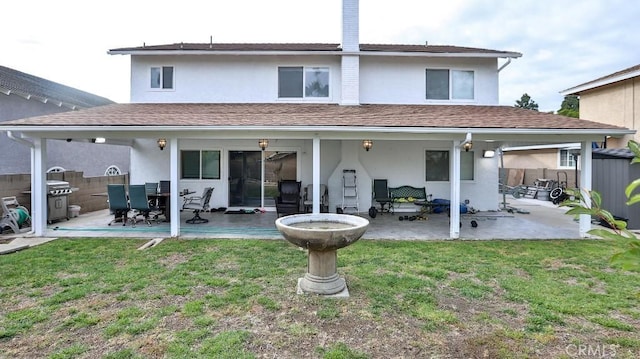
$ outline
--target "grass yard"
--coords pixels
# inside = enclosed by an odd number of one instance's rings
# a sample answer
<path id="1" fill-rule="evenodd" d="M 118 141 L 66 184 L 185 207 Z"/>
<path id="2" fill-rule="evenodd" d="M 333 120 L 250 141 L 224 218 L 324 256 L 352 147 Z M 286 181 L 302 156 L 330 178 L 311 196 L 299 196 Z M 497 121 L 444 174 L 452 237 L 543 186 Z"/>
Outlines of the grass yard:
<path id="1" fill-rule="evenodd" d="M 563 358 L 596 357 L 636 358 L 640 356 L 640 274 L 609 267 L 608 257 L 620 249 L 618 243 L 602 240 L 525 241 L 360 241 L 338 252 L 339 273 L 345 277 L 352 296 L 348 300 L 295 295 L 296 280 L 306 271 L 306 253 L 285 241 L 235 240 L 166 240 L 152 249 L 136 251 L 145 241 L 126 239 L 61 239 L 0 258 L 0 358 L 464 358 Z"/>

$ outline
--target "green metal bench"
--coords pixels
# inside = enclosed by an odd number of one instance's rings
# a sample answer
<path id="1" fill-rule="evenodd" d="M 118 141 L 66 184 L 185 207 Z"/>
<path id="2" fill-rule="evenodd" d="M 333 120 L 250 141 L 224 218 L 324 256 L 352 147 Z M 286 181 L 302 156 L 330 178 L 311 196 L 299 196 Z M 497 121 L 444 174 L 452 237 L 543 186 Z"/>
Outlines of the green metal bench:
<path id="1" fill-rule="evenodd" d="M 398 187 L 389 187 L 389 193 L 391 200 L 390 212 L 394 212 L 396 208 L 400 208 L 404 204 L 408 204 L 414 207 L 414 201 L 427 201 L 426 187 L 415 187 L 406 185 Z"/>

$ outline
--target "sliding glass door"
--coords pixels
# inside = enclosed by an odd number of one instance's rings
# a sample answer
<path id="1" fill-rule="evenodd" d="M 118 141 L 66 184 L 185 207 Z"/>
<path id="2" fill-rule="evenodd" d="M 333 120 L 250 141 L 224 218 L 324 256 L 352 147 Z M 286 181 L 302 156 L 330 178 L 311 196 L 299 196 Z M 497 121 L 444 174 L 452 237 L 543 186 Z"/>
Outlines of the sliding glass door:
<path id="1" fill-rule="evenodd" d="M 261 197 L 262 155 L 261 151 L 229 151 L 229 207 L 240 207 L 259 208 L 262 202 Z M 264 203 L 265 207 L 274 207 L 275 203 L 274 199 L 278 194 L 277 185 L 279 180 L 286 179 L 291 179 L 295 180 L 297 177 L 297 156 L 296 152 L 286 151 L 264 151 Z"/>

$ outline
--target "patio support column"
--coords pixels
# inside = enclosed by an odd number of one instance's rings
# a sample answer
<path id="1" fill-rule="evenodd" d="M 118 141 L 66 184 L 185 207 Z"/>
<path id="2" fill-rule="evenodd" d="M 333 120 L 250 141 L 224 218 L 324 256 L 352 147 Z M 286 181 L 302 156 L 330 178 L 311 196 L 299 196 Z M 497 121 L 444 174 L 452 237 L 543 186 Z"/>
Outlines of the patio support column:
<path id="1" fill-rule="evenodd" d="M 320 139 L 316 135 L 313 139 L 313 161 L 312 159 L 313 165 L 312 180 L 313 188 L 312 199 L 313 197 L 312 213 L 316 214 L 320 212 Z"/>
<path id="2" fill-rule="evenodd" d="M 178 185 L 178 138 L 169 138 L 170 160 L 170 202 L 171 232 L 171 237 L 178 237 L 180 234 L 180 214 L 178 200 L 179 202 Z"/>
<path id="3" fill-rule="evenodd" d="M 459 204 L 460 200 L 460 157 L 461 159 L 460 150 L 460 141 L 453 141 L 452 146 L 450 164 L 450 238 L 455 239 L 459 238 L 460 232 L 460 208 Z"/>
<path id="4" fill-rule="evenodd" d="M 590 141 L 585 141 L 581 143 L 580 164 L 580 190 L 584 199 L 586 206 L 591 207 L 591 202 L 589 195 L 588 197 L 589 192 L 592 188 L 592 149 Z M 587 214 L 583 214 L 579 216 L 579 226 L 580 236 L 585 238 L 589 236 L 587 232 L 591 229 L 591 216 Z"/>
<path id="5" fill-rule="evenodd" d="M 32 206 L 31 210 L 32 222 L 32 228 L 36 236 L 45 236 L 47 225 L 47 205 L 46 182 L 46 139 L 42 138 L 35 138 L 33 142 L 34 144 L 33 152 L 32 193 Z"/>

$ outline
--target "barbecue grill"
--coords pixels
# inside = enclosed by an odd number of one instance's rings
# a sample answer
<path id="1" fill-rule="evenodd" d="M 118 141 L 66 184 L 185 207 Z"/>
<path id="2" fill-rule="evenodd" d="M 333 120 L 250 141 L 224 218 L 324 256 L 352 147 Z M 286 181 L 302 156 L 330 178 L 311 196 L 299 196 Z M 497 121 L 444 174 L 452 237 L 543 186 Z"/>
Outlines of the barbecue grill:
<path id="1" fill-rule="evenodd" d="M 47 216 L 47 221 L 49 224 L 53 222 L 64 218 L 68 220 L 68 195 L 74 192 L 67 181 L 49 180 L 47 182 L 47 201 L 48 205 Z"/>

